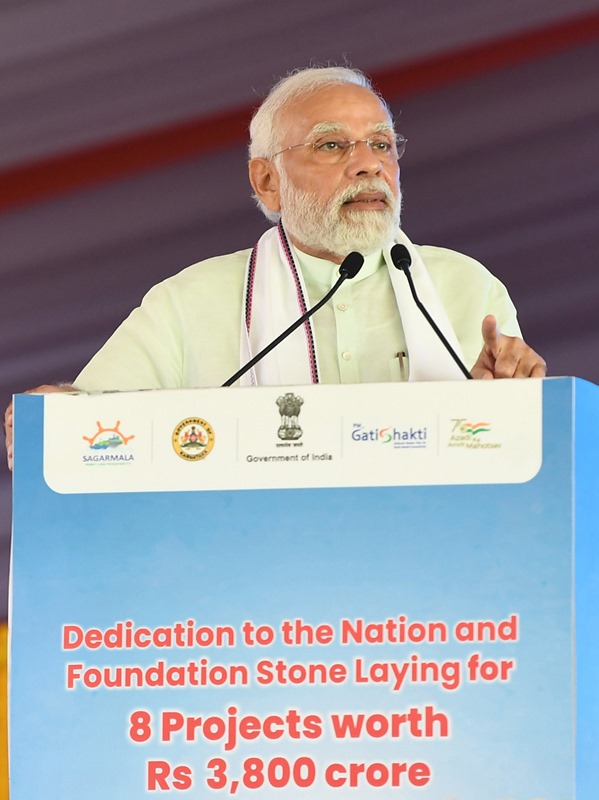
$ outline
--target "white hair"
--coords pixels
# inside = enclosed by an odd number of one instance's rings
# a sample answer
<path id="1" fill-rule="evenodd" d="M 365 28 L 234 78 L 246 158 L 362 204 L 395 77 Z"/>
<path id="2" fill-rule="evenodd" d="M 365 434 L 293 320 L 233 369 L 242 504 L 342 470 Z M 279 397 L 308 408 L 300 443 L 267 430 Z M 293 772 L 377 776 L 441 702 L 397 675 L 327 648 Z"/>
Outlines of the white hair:
<path id="1" fill-rule="evenodd" d="M 271 159 L 280 148 L 280 142 L 284 133 L 277 122 L 280 111 L 297 99 L 328 86 L 348 84 L 362 87 L 377 95 L 391 116 L 388 105 L 373 88 L 371 81 L 362 71 L 348 67 L 336 66 L 324 66 L 322 67 L 311 67 L 295 71 L 278 81 L 272 88 L 253 116 L 250 125 L 249 157 Z M 253 196 L 262 211 L 271 222 L 276 223 L 280 218 L 280 213 L 269 211 L 256 195 Z"/>
<path id="2" fill-rule="evenodd" d="M 274 85 L 263 102 L 254 114 L 250 124 L 250 135 L 249 154 L 250 158 L 258 157 L 270 159 L 278 149 L 282 135 L 277 118 L 281 110 L 297 98 L 331 85 L 346 84 L 357 85 L 374 92 L 371 82 L 365 74 L 358 70 L 347 67 L 312 67 L 295 71 L 282 79 Z"/>

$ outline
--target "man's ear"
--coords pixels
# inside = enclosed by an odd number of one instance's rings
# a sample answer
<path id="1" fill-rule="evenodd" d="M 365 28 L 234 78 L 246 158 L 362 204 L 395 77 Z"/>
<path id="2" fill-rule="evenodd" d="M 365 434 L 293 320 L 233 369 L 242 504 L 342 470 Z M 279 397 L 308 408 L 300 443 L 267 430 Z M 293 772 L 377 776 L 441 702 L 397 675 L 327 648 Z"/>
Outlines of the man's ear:
<path id="1" fill-rule="evenodd" d="M 256 196 L 270 212 L 280 212 L 279 179 L 279 175 L 276 167 L 272 161 L 262 158 L 252 158 L 248 163 L 249 179 Z"/>

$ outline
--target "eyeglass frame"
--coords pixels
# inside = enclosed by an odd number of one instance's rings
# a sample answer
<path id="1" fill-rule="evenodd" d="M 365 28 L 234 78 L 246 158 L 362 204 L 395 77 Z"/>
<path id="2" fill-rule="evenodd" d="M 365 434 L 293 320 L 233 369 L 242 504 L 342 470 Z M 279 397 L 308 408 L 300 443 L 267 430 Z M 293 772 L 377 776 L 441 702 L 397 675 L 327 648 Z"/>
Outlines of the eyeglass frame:
<path id="1" fill-rule="evenodd" d="M 355 140 L 343 139 L 349 146 L 347 153 L 339 162 L 331 162 L 334 163 L 343 163 L 343 161 L 350 158 L 354 151 L 357 144 L 362 143 L 366 143 L 372 153 L 376 155 L 372 147 L 375 137 L 382 134 L 376 134 L 372 136 L 364 139 Z M 288 151 L 308 146 L 312 147 L 314 153 L 316 150 L 317 146 L 327 144 L 326 137 L 325 140 L 311 141 L 287 147 L 270 156 L 269 160 L 273 159 L 277 156 Z M 394 143 L 398 152 L 394 160 L 399 161 L 405 153 L 405 146 L 408 139 L 400 134 L 394 134 Z"/>

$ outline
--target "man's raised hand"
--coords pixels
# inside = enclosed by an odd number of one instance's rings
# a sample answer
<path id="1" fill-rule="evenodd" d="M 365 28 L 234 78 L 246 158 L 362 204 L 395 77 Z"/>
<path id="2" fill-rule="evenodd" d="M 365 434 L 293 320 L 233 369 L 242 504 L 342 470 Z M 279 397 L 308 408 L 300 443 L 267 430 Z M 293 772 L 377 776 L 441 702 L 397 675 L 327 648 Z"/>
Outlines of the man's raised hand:
<path id="1" fill-rule="evenodd" d="M 484 318 L 482 325 L 483 348 L 471 371 L 472 377 L 480 379 L 542 377 L 546 376 L 546 362 L 519 337 L 513 337 L 501 334 L 495 316 L 489 315 Z"/>

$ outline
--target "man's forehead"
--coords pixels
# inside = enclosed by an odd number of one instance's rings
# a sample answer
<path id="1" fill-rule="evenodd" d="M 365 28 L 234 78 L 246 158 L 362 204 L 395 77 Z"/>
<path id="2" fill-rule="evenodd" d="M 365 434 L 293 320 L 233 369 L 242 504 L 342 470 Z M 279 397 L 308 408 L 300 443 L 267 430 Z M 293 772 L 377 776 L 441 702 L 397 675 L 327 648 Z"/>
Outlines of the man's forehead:
<path id="1" fill-rule="evenodd" d="M 319 88 L 308 94 L 299 96 L 284 108 L 281 120 L 286 127 L 302 128 L 306 133 L 319 129 L 324 132 L 347 131 L 356 125 L 369 128 L 373 131 L 392 128 L 393 124 L 386 107 L 379 97 L 368 89 L 355 85 L 342 84 Z"/>

